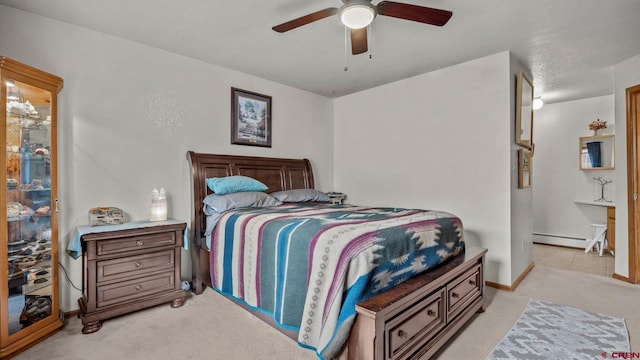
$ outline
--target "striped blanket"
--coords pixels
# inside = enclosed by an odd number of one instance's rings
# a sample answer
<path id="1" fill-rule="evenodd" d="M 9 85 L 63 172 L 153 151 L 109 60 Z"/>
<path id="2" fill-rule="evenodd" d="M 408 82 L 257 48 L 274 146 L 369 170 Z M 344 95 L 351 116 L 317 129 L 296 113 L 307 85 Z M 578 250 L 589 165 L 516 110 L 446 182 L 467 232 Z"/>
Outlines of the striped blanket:
<path id="1" fill-rule="evenodd" d="M 315 350 L 320 359 L 331 359 L 343 349 L 356 314 L 355 304 L 388 289 L 417 274 L 431 268 L 464 251 L 462 224 L 460 219 L 446 212 L 390 208 L 377 208 L 309 203 L 297 203 L 268 208 L 246 208 L 229 211 L 222 215 L 212 235 L 211 252 L 211 277 L 214 288 L 222 294 L 241 300 L 251 307 L 269 314 L 279 326 L 299 331 L 299 345 Z"/>

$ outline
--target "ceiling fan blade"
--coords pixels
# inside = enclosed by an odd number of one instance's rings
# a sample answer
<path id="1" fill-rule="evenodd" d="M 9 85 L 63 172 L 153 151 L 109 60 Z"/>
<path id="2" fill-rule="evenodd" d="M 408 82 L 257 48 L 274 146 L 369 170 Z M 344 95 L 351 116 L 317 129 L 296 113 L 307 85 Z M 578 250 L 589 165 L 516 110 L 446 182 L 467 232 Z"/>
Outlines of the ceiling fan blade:
<path id="1" fill-rule="evenodd" d="M 279 25 L 274 26 L 272 29 L 277 32 L 282 33 L 296 28 L 327 17 L 337 14 L 339 8 L 328 8 L 297 18 Z"/>
<path id="2" fill-rule="evenodd" d="M 368 51 L 367 27 L 359 29 L 352 29 L 350 30 L 352 50 L 352 55 L 357 55 Z"/>
<path id="3" fill-rule="evenodd" d="M 382 1 L 377 4 L 377 13 L 381 15 L 419 22 L 437 26 L 444 26 L 452 16 L 452 11 L 438 9 L 427 7 L 390 1 Z"/>

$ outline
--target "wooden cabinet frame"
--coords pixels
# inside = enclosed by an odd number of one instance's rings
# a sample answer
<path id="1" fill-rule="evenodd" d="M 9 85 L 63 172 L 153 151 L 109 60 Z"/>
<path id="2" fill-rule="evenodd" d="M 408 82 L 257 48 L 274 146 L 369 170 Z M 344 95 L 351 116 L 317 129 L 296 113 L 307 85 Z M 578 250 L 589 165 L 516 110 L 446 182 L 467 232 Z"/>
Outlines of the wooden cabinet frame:
<path id="1" fill-rule="evenodd" d="M 62 314 L 59 308 L 58 277 L 58 249 L 57 188 L 58 184 L 57 163 L 57 96 L 63 85 L 64 79 L 0 55 L 0 112 L 4 121 L 0 128 L 0 137 L 4 142 L 0 151 L 0 184 L 8 187 L 0 191 L 0 235 L 0 263 L 2 267 L 0 271 L 0 328 L 0 358 L 10 357 L 31 346 L 57 331 L 62 325 Z M 49 118 L 44 120 L 51 123 L 46 125 L 48 133 L 48 149 L 47 164 L 49 171 L 48 176 L 50 183 L 46 184 L 44 191 L 48 191 L 49 211 L 45 215 L 49 217 L 50 239 L 47 244 L 51 248 L 46 250 L 50 263 L 48 283 L 47 287 L 51 285 L 51 295 L 47 291 L 46 300 L 50 302 L 50 311 L 24 325 L 21 318 L 22 329 L 9 331 L 9 298 L 11 289 L 20 289 L 19 294 L 25 293 L 25 284 L 9 284 L 9 240 L 10 230 L 8 212 L 6 204 L 9 200 L 9 190 L 7 183 L 8 176 L 9 138 L 7 123 L 9 118 L 7 104 L 8 84 L 21 84 L 25 90 L 34 89 L 38 92 L 49 92 Z M 16 278 L 16 270 L 30 269 L 28 264 L 27 267 L 13 267 L 12 280 Z M 20 124 L 16 126 L 21 130 L 29 127 Z M 18 115 L 19 119 L 23 116 L 28 117 L 27 115 Z M 19 103 L 27 104 L 20 99 Z M 28 305 L 25 299 L 25 310 Z M 42 123 L 42 119 L 35 119 Z M 26 152 L 31 153 L 30 148 Z"/>

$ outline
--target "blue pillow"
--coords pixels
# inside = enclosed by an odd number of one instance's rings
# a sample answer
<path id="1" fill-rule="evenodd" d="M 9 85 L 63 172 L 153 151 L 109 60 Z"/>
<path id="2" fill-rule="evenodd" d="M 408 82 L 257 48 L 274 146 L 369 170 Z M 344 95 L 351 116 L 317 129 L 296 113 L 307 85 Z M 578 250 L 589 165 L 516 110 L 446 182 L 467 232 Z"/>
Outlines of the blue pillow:
<path id="1" fill-rule="evenodd" d="M 294 189 L 292 190 L 287 190 L 271 193 L 270 195 L 276 199 L 283 202 L 301 202 L 314 201 L 327 202 L 331 199 L 324 193 L 320 191 L 313 189 Z"/>
<path id="2" fill-rule="evenodd" d="M 223 195 L 232 193 L 250 191 L 264 191 L 268 189 L 266 185 L 255 179 L 244 176 L 237 175 L 235 176 L 207 178 L 206 181 L 207 186 L 215 193 L 219 195 Z"/>

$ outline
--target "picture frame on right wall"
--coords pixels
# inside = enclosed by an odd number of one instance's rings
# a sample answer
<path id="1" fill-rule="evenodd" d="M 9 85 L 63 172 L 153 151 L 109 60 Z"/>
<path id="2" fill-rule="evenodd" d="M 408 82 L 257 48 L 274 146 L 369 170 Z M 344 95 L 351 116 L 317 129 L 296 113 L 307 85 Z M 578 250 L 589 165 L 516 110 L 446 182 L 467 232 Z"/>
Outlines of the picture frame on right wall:
<path id="1" fill-rule="evenodd" d="M 531 188 L 532 178 L 531 151 L 524 149 L 518 149 L 518 188 L 523 189 Z"/>
<path id="2" fill-rule="evenodd" d="M 516 91 L 516 115 L 515 138 L 515 143 L 528 149 L 532 149 L 533 145 L 533 110 L 534 88 L 531 80 L 521 71 L 518 73 Z"/>

